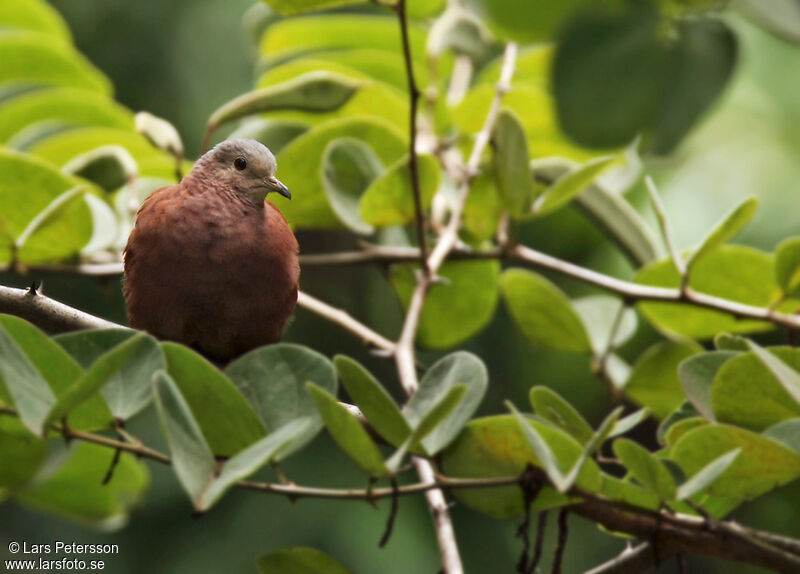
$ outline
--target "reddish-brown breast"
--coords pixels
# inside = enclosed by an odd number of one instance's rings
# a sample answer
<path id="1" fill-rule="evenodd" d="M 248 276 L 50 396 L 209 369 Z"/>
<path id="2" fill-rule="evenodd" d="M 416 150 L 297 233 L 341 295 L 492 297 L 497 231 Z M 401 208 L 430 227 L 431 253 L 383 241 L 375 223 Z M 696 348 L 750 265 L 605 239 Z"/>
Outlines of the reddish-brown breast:
<path id="1" fill-rule="evenodd" d="M 297 298 L 299 271 L 297 258 L 298 244 L 281 213 L 269 202 L 257 205 L 221 186 L 186 178 L 181 184 L 156 190 L 142 205 L 125 251 L 125 272 L 124 293 L 131 326 L 149 332 L 159 338 L 181 342 L 196 349 L 214 360 L 226 362 L 253 348 L 278 341 L 294 311 Z"/>

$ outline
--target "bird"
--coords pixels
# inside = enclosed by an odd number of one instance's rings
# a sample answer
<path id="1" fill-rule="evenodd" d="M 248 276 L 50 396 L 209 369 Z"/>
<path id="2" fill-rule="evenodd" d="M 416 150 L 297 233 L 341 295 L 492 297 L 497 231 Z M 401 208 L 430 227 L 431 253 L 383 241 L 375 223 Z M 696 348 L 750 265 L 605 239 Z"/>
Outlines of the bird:
<path id="1" fill-rule="evenodd" d="M 298 243 L 285 218 L 274 204 L 265 199 L 271 191 L 291 200 L 290 190 L 276 177 L 277 163 L 271 151 L 262 143 L 248 139 L 230 139 L 218 144 L 199 158 L 191 170 L 178 184 L 157 189 L 147 197 L 139 209 L 124 251 L 123 293 L 131 328 L 147 331 L 158 339 L 179 342 L 194 349 L 215 363 L 225 364 L 257 347 L 278 342 L 295 309 L 299 282 Z"/>

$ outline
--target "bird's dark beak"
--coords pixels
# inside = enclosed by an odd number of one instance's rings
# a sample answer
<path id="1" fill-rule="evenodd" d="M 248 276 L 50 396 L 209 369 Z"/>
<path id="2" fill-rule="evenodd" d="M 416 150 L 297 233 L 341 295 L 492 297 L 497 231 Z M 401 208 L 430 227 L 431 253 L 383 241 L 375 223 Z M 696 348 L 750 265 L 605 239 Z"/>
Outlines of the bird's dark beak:
<path id="1" fill-rule="evenodd" d="M 265 178 L 265 184 L 269 191 L 278 193 L 287 199 L 291 199 L 291 193 L 285 184 L 284 184 L 274 176 L 270 176 Z"/>

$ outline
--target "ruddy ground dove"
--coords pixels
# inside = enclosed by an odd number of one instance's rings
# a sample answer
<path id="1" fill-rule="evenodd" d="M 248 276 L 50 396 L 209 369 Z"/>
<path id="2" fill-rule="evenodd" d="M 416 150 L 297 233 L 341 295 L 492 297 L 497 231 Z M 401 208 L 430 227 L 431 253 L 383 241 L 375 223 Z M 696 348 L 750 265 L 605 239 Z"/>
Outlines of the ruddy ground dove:
<path id="1" fill-rule="evenodd" d="M 194 348 L 212 360 L 224 363 L 256 347 L 278 341 L 294 310 L 297 301 L 299 270 L 296 239 L 279 210 L 265 198 L 269 192 L 276 192 L 290 200 L 292 194 L 275 176 L 277 162 L 269 149 L 255 140 L 235 139 L 222 142 L 201 157 L 187 176 L 179 184 L 155 190 L 142 204 L 124 252 L 124 294 L 131 326 L 149 332 L 158 338 L 180 342 Z"/>

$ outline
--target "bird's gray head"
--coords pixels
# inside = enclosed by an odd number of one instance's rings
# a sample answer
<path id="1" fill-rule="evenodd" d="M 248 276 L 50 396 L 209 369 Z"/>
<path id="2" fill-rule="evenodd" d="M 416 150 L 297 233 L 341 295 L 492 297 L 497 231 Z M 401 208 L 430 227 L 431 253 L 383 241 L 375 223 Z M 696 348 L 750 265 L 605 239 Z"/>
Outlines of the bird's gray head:
<path id="1" fill-rule="evenodd" d="M 202 156 L 196 163 L 192 171 L 202 170 L 205 176 L 231 187 L 257 204 L 262 203 L 269 192 L 276 192 L 290 200 L 291 194 L 286 186 L 275 177 L 277 166 L 276 159 L 270 150 L 260 142 L 250 139 L 234 139 L 221 142 Z"/>

